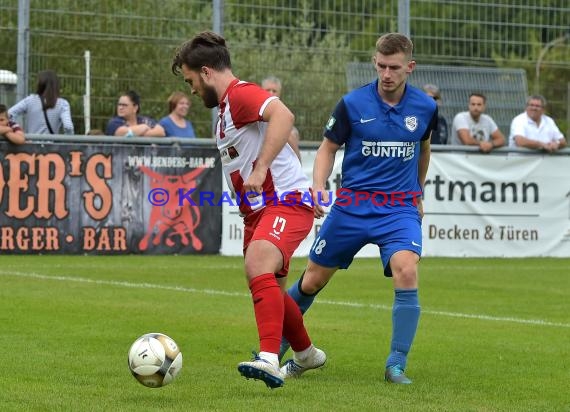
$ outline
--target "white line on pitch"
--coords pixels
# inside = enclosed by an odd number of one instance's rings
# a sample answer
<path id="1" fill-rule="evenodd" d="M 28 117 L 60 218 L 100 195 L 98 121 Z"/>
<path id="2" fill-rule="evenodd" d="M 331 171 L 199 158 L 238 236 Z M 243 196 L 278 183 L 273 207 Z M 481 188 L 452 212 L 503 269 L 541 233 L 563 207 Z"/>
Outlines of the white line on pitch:
<path id="1" fill-rule="evenodd" d="M 219 290 L 190 288 L 179 286 L 173 286 L 145 283 L 135 283 L 123 281 L 91 279 L 89 278 L 62 276 L 51 276 L 34 273 L 28 273 L 12 271 L 4 271 L 0 270 L 0 276 L 11 276 L 47 280 L 54 280 L 66 282 L 74 282 L 127 287 L 128 288 L 136 288 L 165 290 L 213 295 L 244 297 L 249 297 L 251 294 L 240 292 L 231 292 Z M 500 317 L 431 310 L 422 308 L 422 314 L 427 314 L 451 317 L 503 322 L 567 328 L 570 328 L 570 324 L 566 323 L 553 322 L 537 319 L 525 319 L 509 317 Z M 357 302 L 336 301 L 323 299 L 319 299 L 317 303 L 322 304 L 359 308 L 368 308 L 391 311 L 392 307 L 388 305 L 355 303 Z"/>

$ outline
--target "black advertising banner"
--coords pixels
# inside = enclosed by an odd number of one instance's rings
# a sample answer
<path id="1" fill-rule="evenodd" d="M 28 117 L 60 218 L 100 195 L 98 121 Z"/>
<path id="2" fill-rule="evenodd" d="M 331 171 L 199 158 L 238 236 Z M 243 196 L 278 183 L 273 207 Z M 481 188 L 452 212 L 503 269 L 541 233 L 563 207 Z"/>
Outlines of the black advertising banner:
<path id="1" fill-rule="evenodd" d="M 63 143 L 31 144 L 16 146 L 2 141 L 0 148 L 0 254 L 80 254 L 164 254 L 219 253 L 221 242 L 222 208 L 206 200 L 210 198 L 219 199 L 222 193 L 222 173 L 218 150 L 202 146 L 178 146 Z"/>

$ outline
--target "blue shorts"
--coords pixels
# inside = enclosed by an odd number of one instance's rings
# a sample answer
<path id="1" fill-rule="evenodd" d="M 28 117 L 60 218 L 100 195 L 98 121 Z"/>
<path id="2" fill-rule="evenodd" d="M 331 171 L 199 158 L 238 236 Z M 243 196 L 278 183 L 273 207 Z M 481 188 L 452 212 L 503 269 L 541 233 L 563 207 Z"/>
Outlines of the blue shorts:
<path id="1" fill-rule="evenodd" d="M 335 204 L 326 218 L 310 250 L 310 259 L 321 266 L 345 269 L 349 267 L 358 251 L 364 246 L 369 243 L 378 245 L 383 266 L 385 276 L 391 277 L 392 273 L 389 263 L 393 254 L 402 250 L 409 250 L 421 257 L 422 249 L 422 241 L 421 218 L 416 208 L 403 207 L 395 209 L 389 213 L 380 213 L 373 208 L 362 205 L 342 206 Z M 358 206 L 358 210 L 353 209 Z"/>

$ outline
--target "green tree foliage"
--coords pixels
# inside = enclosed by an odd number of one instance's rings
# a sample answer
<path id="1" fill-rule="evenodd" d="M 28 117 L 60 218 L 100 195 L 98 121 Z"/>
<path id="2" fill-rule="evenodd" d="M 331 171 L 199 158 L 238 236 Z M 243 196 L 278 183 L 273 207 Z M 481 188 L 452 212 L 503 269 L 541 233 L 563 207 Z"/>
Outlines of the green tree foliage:
<path id="1" fill-rule="evenodd" d="M 566 39 L 566 44 L 558 44 L 550 48 L 543 44 L 536 37 L 529 41 L 528 54 L 535 57 L 521 62 L 520 57 L 513 52 L 505 57 L 495 53 L 494 59 L 498 67 L 514 67 L 523 68 L 527 74 L 529 94 L 540 94 L 544 96 L 548 103 L 546 110 L 547 114 L 554 118 L 561 131 L 568 137 L 570 132 L 570 125 L 568 121 L 569 108 L 568 103 L 570 84 L 570 69 L 567 64 L 561 63 L 567 58 L 570 38 Z M 541 52 L 545 52 L 542 62 L 539 68 L 539 78 L 536 78 L 537 60 Z M 525 107 L 520 107 L 522 112 Z"/>
<path id="2" fill-rule="evenodd" d="M 283 83 L 283 101 L 289 106 L 296 116 L 296 123 L 303 139 L 319 140 L 322 136 L 322 132 L 327 119 L 341 95 L 346 92 L 345 70 L 346 64 L 351 58 L 351 52 L 346 37 L 332 29 L 315 36 L 315 24 L 310 9 L 306 6 L 291 17 L 295 22 L 294 27 L 290 24 L 284 29 L 272 16 L 263 16 L 251 15 L 245 24 L 233 25 L 225 31 L 232 54 L 234 72 L 242 79 L 259 83 L 267 75 L 279 76 Z M 264 18 L 264 30 L 251 29 L 261 26 L 260 18 Z"/>
<path id="3" fill-rule="evenodd" d="M 100 0 L 95 2 L 67 0 L 32 0 L 30 16 L 30 74 L 29 91 L 34 92 L 37 72 L 48 68 L 56 70 L 62 81 L 62 95 L 70 101 L 76 131 L 81 134 L 84 129 L 83 97 L 85 93 L 85 51 L 89 49 L 91 56 L 91 128 L 104 129 L 109 118 L 115 114 L 115 103 L 120 94 L 131 89 L 136 90 L 141 96 L 141 113 L 157 118 L 167 115 L 166 98 L 175 90 L 189 91 L 183 82 L 171 74 L 170 63 L 177 46 L 197 31 L 209 29 L 211 25 L 211 3 L 207 1 L 170 0 L 159 5 L 151 0 L 126 1 Z M 210 136 L 209 111 L 194 103 L 192 118 L 203 119 L 194 122 L 200 136 Z M 16 53 L 8 59 L 8 70 L 16 71 Z M 11 29 L 7 43 L 17 45 L 17 32 Z M 12 0 L 17 15 L 17 0 Z"/>

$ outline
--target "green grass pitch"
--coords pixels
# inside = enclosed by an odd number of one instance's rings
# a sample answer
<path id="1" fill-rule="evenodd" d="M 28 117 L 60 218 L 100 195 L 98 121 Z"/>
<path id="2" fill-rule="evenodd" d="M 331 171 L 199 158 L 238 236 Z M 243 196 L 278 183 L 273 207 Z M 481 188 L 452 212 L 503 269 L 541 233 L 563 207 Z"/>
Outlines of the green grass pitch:
<path id="1" fill-rule="evenodd" d="M 287 382 L 283 388 L 269 391 L 262 382 L 242 379 L 236 368 L 239 361 L 248 360 L 258 344 L 252 305 L 243 273 L 242 259 L 216 256 L 3 256 L 0 260 L 0 404 L 2 411 L 451 411 L 570 411 L 570 259 L 456 259 L 424 258 L 420 265 L 420 299 L 422 311 L 418 332 L 409 359 L 407 373 L 415 383 L 407 386 L 390 385 L 383 381 L 384 364 L 389 345 L 391 326 L 392 283 L 381 275 L 378 259 L 357 259 L 347 271 L 339 271 L 304 318 L 314 343 L 328 353 L 327 367 Z M 144 388 L 128 373 L 126 352 L 137 337 L 148 332 L 163 332 L 176 340 L 184 354 L 184 367 L 173 385 L 157 389 Z M 306 259 L 294 259 L 289 283 L 298 278 Z"/>

